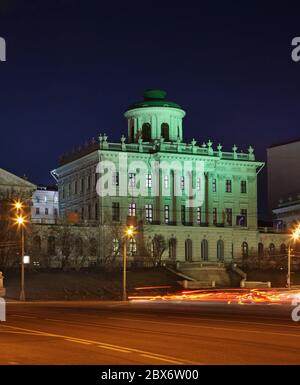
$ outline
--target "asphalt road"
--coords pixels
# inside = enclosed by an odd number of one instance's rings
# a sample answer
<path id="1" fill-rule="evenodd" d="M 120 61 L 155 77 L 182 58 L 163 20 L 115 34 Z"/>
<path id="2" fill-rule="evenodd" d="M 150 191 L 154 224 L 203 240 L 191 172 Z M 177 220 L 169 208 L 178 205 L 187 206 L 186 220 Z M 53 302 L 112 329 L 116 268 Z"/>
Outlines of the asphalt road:
<path id="1" fill-rule="evenodd" d="M 285 306 L 196 304 L 180 303 L 133 303 L 129 304 L 94 302 L 55 302 L 23 303 L 13 302 L 7 304 L 7 322 L 0 322 L 0 364 L 156 364 L 300 364 L 300 322 L 293 322 L 291 318 L 291 309 Z"/>

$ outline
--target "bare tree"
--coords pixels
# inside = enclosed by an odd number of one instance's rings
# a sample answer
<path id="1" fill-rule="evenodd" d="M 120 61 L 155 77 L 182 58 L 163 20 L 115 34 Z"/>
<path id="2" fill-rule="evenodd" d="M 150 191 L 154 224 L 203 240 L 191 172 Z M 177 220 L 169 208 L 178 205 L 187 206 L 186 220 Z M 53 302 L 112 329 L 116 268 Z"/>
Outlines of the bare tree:
<path id="1" fill-rule="evenodd" d="M 153 266 L 159 266 L 161 265 L 161 261 L 163 254 L 167 248 L 167 244 L 165 239 L 163 235 L 157 234 L 155 234 L 153 238 L 148 241 L 147 244 L 148 255 L 151 260 L 152 260 Z"/>

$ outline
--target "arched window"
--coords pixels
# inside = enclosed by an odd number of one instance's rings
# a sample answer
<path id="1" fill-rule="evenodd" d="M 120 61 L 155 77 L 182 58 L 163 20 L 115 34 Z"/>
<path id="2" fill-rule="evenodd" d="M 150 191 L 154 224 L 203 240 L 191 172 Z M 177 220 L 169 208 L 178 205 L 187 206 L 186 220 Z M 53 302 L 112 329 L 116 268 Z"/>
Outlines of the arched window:
<path id="1" fill-rule="evenodd" d="M 143 141 L 148 142 L 152 141 L 151 140 L 151 127 L 150 123 L 144 123 L 142 126 L 142 137 Z"/>
<path id="2" fill-rule="evenodd" d="M 176 238 L 171 238 L 169 241 L 169 259 L 174 260 L 176 260 Z"/>
<path id="3" fill-rule="evenodd" d="M 32 244 L 32 250 L 33 256 L 40 256 L 41 248 L 41 240 L 40 236 L 36 235 L 38 236 L 34 236 Z"/>
<path id="4" fill-rule="evenodd" d="M 282 255 L 286 255 L 287 251 L 287 247 L 284 243 L 280 245 L 280 254 Z"/>
<path id="5" fill-rule="evenodd" d="M 56 244 L 55 238 L 54 236 L 50 236 L 48 237 L 47 246 L 47 252 L 48 256 L 54 256 L 55 254 L 55 242 Z"/>
<path id="6" fill-rule="evenodd" d="M 201 242 L 201 259 L 205 261 L 208 261 L 208 241 L 205 239 L 204 238 Z"/>
<path id="7" fill-rule="evenodd" d="M 161 126 L 161 136 L 166 140 L 164 141 L 169 141 L 169 127 L 168 123 L 162 123 Z"/>
<path id="8" fill-rule="evenodd" d="M 217 257 L 218 261 L 224 261 L 224 241 L 222 240 L 218 240 L 217 243 Z"/>
<path id="9" fill-rule="evenodd" d="M 185 260 L 188 262 L 192 262 L 192 240 L 190 239 L 186 239 L 185 244 Z"/>
<path id="10" fill-rule="evenodd" d="M 264 256 L 264 247 L 263 243 L 259 242 L 261 243 L 258 243 L 258 256 L 259 258 L 263 258 Z"/>
<path id="11" fill-rule="evenodd" d="M 245 258 L 243 257 L 248 257 L 248 243 L 244 241 L 242 244 L 242 257 Z"/>
<path id="12" fill-rule="evenodd" d="M 274 243 L 270 243 L 269 248 L 269 254 L 271 255 L 275 255 L 276 249 Z"/>
<path id="13" fill-rule="evenodd" d="M 78 256 L 82 256 L 83 254 L 83 243 L 82 239 L 78 237 L 77 239 L 76 237 L 75 244 L 75 252 Z"/>

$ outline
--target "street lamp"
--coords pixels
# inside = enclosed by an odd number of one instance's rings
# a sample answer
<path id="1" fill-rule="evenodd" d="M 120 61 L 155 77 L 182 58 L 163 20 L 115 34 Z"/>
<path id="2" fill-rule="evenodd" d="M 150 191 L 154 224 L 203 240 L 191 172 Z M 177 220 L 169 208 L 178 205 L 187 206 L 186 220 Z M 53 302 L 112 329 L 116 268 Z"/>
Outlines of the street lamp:
<path id="1" fill-rule="evenodd" d="M 21 286 L 20 297 L 20 301 L 25 301 L 25 279 L 24 274 L 25 276 L 24 261 L 25 254 L 24 241 L 24 235 L 25 219 L 23 216 L 20 215 L 16 217 L 16 222 L 21 231 Z"/>
<path id="2" fill-rule="evenodd" d="M 287 287 L 290 288 L 291 284 L 291 242 L 290 240 L 288 247 L 288 266 L 287 283 Z M 300 223 L 297 228 L 292 232 L 291 237 L 293 241 L 295 241 L 299 240 L 300 236 Z"/>
<path id="3" fill-rule="evenodd" d="M 134 237 L 135 233 L 134 227 L 131 225 L 125 229 L 124 235 L 123 250 L 123 301 L 127 301 L 127 270 L 126 272 L 127 264 L 127 240 L 131 239 Z"/>
<path id="4" fill-rule="evenodd" d="M 24 233 L 24 229 L 26 221 L 25 217 L 22 214 L 22 209 L 24 208 L 24 204 L 22 201 L 18 200 L 13 203 L 13 208 L 16 210 L 17 214 L 15 221 L 21 231 L 21 284 L 20 297 L 20 301 L 25 301 L 25 268 L 24 263 L 25 263 L 24 259 L 25 255 L 25 248 Z"/>

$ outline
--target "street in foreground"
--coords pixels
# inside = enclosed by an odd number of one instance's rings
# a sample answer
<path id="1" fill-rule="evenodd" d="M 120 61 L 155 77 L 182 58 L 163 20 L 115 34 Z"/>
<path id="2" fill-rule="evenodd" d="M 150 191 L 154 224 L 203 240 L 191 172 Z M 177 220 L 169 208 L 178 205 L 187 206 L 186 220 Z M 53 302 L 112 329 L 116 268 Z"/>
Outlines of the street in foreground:
<path id="1" fill-rule="evenodd" d="M 0 364 L 183 364 L 300 364 L 300 323 L 291 321 L 291 307 L 286 305 L 253 305 L 223 304 L 164 302 L 147 303 L 137 302 L 124 304 L 119 302 L 30 302 L 26 303 L 11 302 L 7 303 L 7 322 L 0 322 Z"/>

